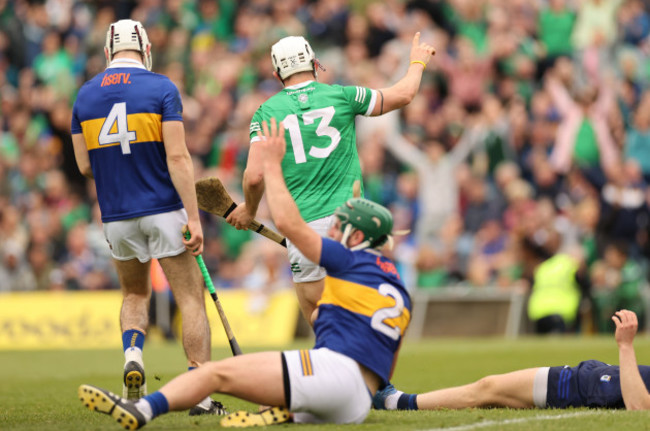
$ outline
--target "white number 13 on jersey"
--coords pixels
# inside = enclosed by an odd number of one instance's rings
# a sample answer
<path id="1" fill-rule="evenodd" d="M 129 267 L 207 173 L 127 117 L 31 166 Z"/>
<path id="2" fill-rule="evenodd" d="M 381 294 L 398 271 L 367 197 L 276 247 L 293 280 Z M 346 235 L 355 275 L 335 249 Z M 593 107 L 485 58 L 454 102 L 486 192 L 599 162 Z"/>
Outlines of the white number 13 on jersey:
<path id="1" fill-rule="evenodd" d="M 327 147 L 323 148 L 312 146 L 309 151 L 309 155 L 316 158 L 327 158 L 338 145 L 341 139 L 340 132 L 335 128 L 329 125 L 335 113 L 333 105 L 325 108 L 317 109 L 303 113 L 302 118 L 305 125 L 313 124 L 316 119 L 321 119 L 316 130 L 316 135 L 329 137 L 331 142 Z M 305 163 L 307 161 L 304 146 L 297 115 L 292 114 L 285 117 L 283 121 L 284 127 L 289 130 L 290 138 L 296 163 L 297 164 Z"/>
<path id="2" fill-rule="evenodd" d="M 126 104 L 124 101 L 113 105 L 102 126 L 98 137 L 99 145 L 105 145 L 119 143 L 123 154 L 131 154 L 129 142 L 136 140 L 136 131 L 128 131 Z M 110 133 L 114 125 L 116 126 L 114 133 Z"/>

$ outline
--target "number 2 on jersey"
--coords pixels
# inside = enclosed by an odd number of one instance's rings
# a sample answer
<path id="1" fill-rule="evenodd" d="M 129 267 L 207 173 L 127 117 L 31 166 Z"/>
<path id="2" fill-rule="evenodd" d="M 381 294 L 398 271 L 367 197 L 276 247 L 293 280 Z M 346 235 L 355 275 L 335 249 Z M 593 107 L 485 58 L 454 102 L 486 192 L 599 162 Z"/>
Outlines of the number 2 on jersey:
<path id="1" fill-rule="evenodd" d="M 395 301 L 395 306 L 383 308 L 377 310 L 372 316 L 371 321 L 371 326 L 374 330 L 378 331 L 394 340 L 398 340 L 401 333 L 401 328 L 398 326 L 389 326 L 384 320 L 401 317 L 404 306 L 404 301 L 399 291 L 394 286 L 384 283 L 379 286 L 378 292 L 382 295 L 392 297 Z"/>
<path id="2" fill-rule="evenodd" d="M 123 154 L 131 154 L 129 142 L 136 140 L 136 131 L 128 131 L 126 104 L 124 101 L 113 105 L 102 126 L 98 137 L 99 145 L 105 145 L 119 143 Z M 115 124 L 115 131 L 112 133 L 110 132 Z"/>
<path id="3" fill-rule="evenodd" d="M 321 119 L 316 129 L 316 135 L 329 137 L 331 141 L 327 147 L 323 148 L 312 146 L 309 151 L 309 155 L 316 158 L 327 158 L 338 145 L 341 139 L 340 132 L 335 128 L 329 125 L 335 113 L 333 105 L 325 108 L 317 109 L 303 113 L 302 118 L 305 125 L 313 124 L 317 119 Z M 307 162 L 304 145 L 297 114 L 290 114 L 282 120 L 285 128 L 289 130 L 290 138 L 296 163 L 298 164 Z"/>

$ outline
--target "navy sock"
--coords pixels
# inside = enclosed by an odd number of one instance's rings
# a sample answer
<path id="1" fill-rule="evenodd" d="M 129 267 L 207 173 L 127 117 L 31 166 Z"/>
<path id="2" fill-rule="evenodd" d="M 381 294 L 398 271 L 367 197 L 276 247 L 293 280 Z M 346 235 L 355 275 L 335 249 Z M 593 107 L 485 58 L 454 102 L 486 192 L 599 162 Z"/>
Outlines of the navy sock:
<path id="1" fill-rule="evenodd" d="M 169 406 L 168 401 L 165 396 L 158 391 L 141 398 L 149 403 L 152 409 L 153 415 L 152 419 L 162 414 L 169 412 Z"/>
<path id="2" fill-rule="evenodd" d="M 137 347 L 142 351 L 144 343 L 145 338 L 145 334 L 138 330 L 130 329 L 123 332 L 122 338 L 123 346 L 123 350 L 125 351 L 129 348 L 133 347 Z"/>
<path id="3" fill-rule="evenodd" d="M 411 394 L 403 393 L 399 398 L 397 404 L 397 410 L 418 410 L 417 401 L 417 394 Z"/>

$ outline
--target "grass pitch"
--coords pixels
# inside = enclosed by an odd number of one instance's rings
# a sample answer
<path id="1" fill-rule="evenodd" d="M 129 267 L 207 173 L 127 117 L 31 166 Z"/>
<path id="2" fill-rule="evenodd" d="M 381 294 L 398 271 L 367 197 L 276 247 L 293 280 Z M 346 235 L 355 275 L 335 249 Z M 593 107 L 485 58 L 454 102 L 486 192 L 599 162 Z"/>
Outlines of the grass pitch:
<path id="1" fill-rule="evenodd" d="M 120 393 L 123 357 L 119 350 L 80 350 L 64 351 L 0 352 L 0 430 L 115 430 L 122 429 L 110 417 L 86 411 L 77 398 L 76 389 L 82 383 L 90 383 Z M 526 338 L 517 340 L 489 339 L 430 339 L 426 341 L 404 343 L 393 381 L 397 387 L 408 392 L 422 392 L 443 387 L 468 383 L 488 374 L 500 373 L 533 366 L 574 365 L 585 359 L 597 359 L 611 363 L 618 363 L 618 354 L 613 337 Z M 649 429 L 650 413 L 582 409 L 544 410 L 470 409 L 459 411 L 435 411 L 403 412 L 371 411 L 364 424 L 345 426 L 348 430 L 520 430 L 564 430 Z M 145 348 L 148 388 L 151 393 L 184 369 L 185 363 L 181 346 L 177 344 L 150 343 Z M 173 413 L 157 419 L 144 428 L 154 430 L 195 430 L 219 428 L 217 417 L 191 417 L 184 413 Z M 635 344 L 640 363 L 650 363 L 650 339 L 641 335 Z M 231 411 L 242 409 L 254 411 L 257 406 L 230 397 L 215 395 Z M 339 429 L 334 425 L 288 425 L 277 425 L 273 429 L 303 429 L 314 431 Z M 231 354 L 226 349 L 214 349 L 213 358 L 219 358 Z M 293 348 L 308 348 L 310 343 L 296 343 Z"/>

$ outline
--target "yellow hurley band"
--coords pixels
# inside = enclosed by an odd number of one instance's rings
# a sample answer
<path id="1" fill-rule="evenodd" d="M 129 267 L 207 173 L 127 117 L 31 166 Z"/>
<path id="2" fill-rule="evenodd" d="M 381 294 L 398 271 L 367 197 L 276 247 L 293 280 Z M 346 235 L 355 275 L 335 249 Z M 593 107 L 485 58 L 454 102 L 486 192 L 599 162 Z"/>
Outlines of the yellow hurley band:
<path id="1" fill-rule="evenodd" d="M 427 69 L 426 68 L 426 64 L 422 61 L 416 60 L 412 61 L 411 60 L 410 64 L 415 64 L 413 63 L 421 64 L 423 66 L 423 70 Z"/>

